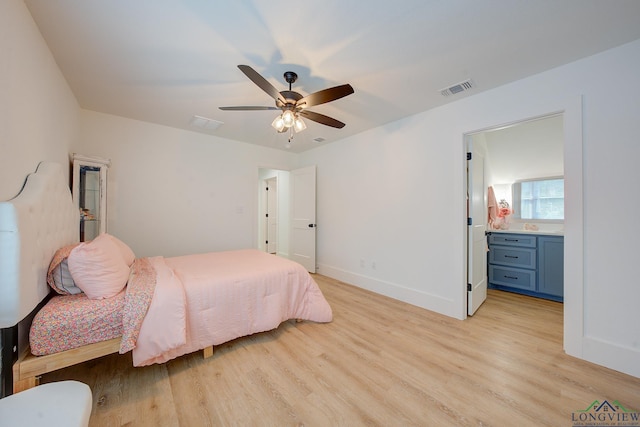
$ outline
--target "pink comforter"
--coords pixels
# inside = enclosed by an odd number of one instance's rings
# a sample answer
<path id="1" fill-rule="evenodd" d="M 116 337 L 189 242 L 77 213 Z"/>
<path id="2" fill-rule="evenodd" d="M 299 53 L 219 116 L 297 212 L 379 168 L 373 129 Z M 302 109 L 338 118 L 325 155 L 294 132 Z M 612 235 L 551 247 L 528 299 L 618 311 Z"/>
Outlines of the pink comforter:
<path id="1" fill-rule="evenodd" d="M 251 249 L 201 254 L 170 258 L 155 257 L 149 259 L 155 270 L 155 287 L 153 298 L 139 330 L 133 351 L 134 367 L 165 362 L 179 356 L 240 337 L 277 328 L 284 321 L 290 319 L 300 319 L 318 322 L 331 322 L 333 312 L 316 283 L 302 266 L 292 261 Z"/>

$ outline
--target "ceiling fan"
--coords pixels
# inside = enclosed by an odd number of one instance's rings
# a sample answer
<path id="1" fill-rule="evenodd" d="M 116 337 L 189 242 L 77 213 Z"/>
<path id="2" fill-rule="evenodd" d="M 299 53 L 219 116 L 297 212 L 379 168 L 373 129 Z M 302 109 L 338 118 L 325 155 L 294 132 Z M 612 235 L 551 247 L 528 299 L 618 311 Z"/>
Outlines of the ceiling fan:
<path id="1" fill-rule="evenodd" d="M 289 85 L 289 90 L 279 91 L 263 77 L 248 65 L 238 65 L 239 69 L 252 81 L 275 100 L 275 107 L 263 106 L 244 106 L 218 107 L 222 110 L 232 111 L 282 110 L 281 114 L 273 121 L 272 125 L 277 131 L 282 133 L 292 129 L 298 132 L 307 128 L 300 116 L 324 125 L 342 129 L 346 124 L 335 119 L 306 109 L 309 107 L 333 101 L 354 93 L 353 88 L 348 84 L 338 86 L 326 89 L 304 96 L 297 92 L 292 91 L 291 87 L 298 77 L 294 71 L 285 71 L 284 78 Z"/>

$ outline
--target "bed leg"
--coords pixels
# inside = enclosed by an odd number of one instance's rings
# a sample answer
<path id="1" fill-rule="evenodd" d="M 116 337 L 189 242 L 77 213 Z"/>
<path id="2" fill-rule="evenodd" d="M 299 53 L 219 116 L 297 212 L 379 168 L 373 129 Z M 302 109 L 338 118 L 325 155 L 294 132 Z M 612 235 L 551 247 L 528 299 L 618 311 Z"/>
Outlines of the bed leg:
<path id="1" fill-rule="evenodd" d="M 40 381 L 40 377 L 31 377 L 18 380 L 14 380 L 13 387 L 13 393 L 17 393 L 38 386 Z"/>
<path id="2" fill-rule="evenodd" d="M 21 372 L 21 362 L 25 360 L 26 352 L 12 366 L 13 382 L 13 393 L 16 393 L 38 386 L 40 382 L 40 376 L 24 376 Z"/>
<path id="3" fill-rule="evenodd" d="M 213 356 L 213 352 L 214 352 L 213 346 L 210 346 L 203 349 L 203 356 L 205 359 Z"/>

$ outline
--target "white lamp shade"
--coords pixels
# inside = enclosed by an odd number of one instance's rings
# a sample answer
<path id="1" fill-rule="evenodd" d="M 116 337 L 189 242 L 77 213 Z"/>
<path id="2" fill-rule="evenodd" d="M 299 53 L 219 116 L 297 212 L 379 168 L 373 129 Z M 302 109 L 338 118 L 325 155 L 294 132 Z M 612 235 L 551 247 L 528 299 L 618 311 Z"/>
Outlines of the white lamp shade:
<path id="1" fill-rule="evenodd" d="M 282 115 L 282 119 L 284 123 L 284 126 L 288 128 L 292 126 L 293 126 L 295 118 L 294 113 L 289 110 L 285 110 Z"/>
<path id="2" fill-rule="evenodd" d="M 281 115 L 278 115 L 274 120 L 271 125 L 275 129 L 279 132 L 281 132 L 284 130 L 285 126 L 284 121 Z"/>
<path id="3" fill-rule="evenodd" d="M 296 117 L 294 123 L 294 131 L 295 129 L 296 133 L 302 131 L 306 129 L 306 125 L 303 120 L 299 117 Z"/>

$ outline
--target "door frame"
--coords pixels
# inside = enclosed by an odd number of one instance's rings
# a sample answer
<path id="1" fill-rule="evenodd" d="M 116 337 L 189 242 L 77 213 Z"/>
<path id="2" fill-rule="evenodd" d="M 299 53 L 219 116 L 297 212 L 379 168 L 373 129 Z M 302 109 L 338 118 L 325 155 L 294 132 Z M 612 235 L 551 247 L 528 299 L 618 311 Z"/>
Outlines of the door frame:
<path id="1" fill-rule="evenodd" d="M 583 159 L 583 128 L 582 95 L 565 100 L 561 107 L 556 110 L 550 109 L 545 112 L 504 123 L 491 125 L 473 130 L 463 131 L 461 136 L 462 152 L 466 152 L 466 135 L 514 125 L 526 121 L 557 114 L 563 114 L 564 136 L 565 217 L 564 230 L 565 243 L 564 250 L 564 311 L 563 348 L 567 354 L 583 359 L 585 337 L 584 330 L 584 242 Z M 467 263 L 466 199 L 468 190 L 465 176 L 463 180 L 464 214 L 464 263 Z M 460 300 L 465 304 L 463 318 L 467 319 L 466 310 L 467 279 L 465 265 L 464 270 L 465 274 L 464 281 L 459 289 L 464 295 Z M 463 170 L 466 175 L 466 157 L 460 161 L 464 162 Z"/>

